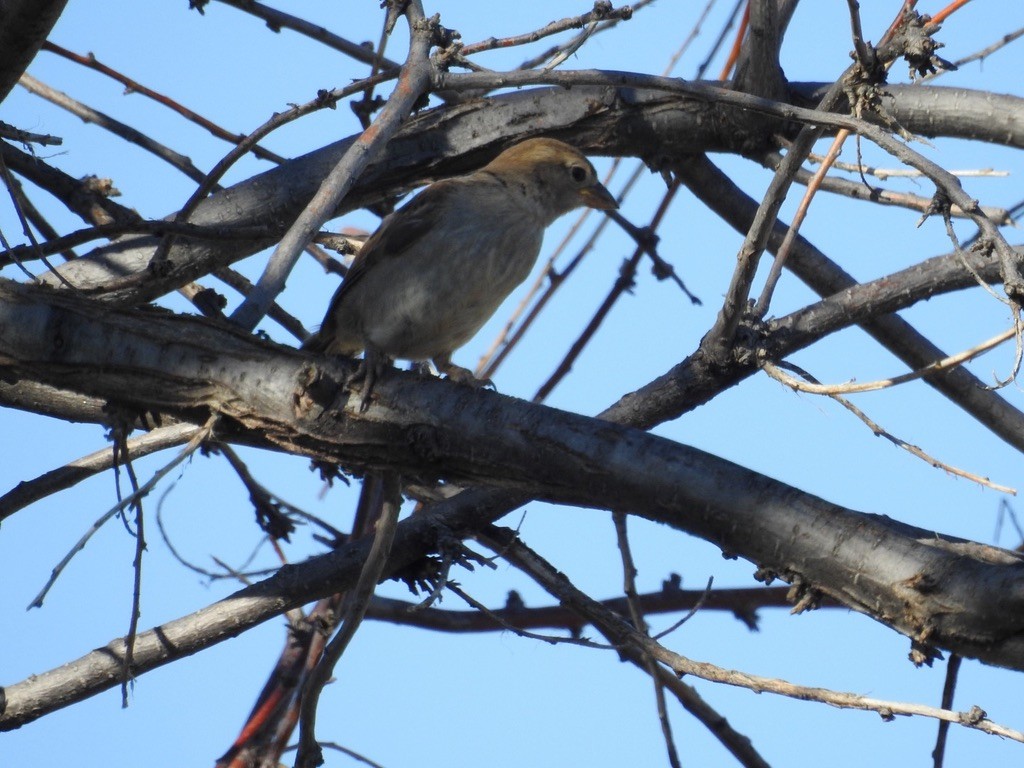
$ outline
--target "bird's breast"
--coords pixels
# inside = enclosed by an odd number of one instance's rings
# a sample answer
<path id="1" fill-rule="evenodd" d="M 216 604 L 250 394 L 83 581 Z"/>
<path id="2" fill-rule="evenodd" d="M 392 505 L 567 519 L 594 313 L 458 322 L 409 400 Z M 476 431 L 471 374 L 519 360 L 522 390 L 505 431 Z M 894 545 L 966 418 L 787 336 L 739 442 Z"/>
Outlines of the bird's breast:
<path id="1" fill-rule="evenodd" d="M 465 343 L 483 326 L 509 294 L 530 274 L 539 253 L 543 229 L 513 222 L 482 222 L 453 231 L 447 237 L 427 236 L 408 252 L 364 276 L 351 297 L 355 311 L 349 321 L 359 326 L 367 339 L 393 357 L 418 360 L 429 359 L 452 351 Z"/>

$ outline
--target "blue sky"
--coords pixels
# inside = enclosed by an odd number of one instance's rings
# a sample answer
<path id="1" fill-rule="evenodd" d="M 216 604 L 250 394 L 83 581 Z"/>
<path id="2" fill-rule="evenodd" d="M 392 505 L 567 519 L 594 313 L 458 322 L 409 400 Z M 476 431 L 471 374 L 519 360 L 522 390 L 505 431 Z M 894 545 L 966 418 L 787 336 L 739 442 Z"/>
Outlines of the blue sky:
<path id="1" fill-rule="evenodd" d="M 321 734 L 392 768 L 461 759 L 495 765 L 663 765 L 650 684 L 610 652 L 547 645 L 505 634 L 459 637 L 370 623 L 361 629 L 322 700 Z M 740 463 L 838 503 L 979 541 L 994 542 L 1001 494 L 946 475 L 879 439 L 834 403 L 789 391 L 759 375 L 657 432 Z M 289 32 L 273 35 L 258 20 L 213 2 L 202 17 L 179 3 L 111 3 L 70 3 L 51 40 L 97 58 L 236 131 L 249 131 L 275 112 L 366 74 L 366 68 Z M 202 654 L 139 678 L 128 710 L 109 692 L 0 737 L 0 764 L 51 763 L 90 766 L 211 764 L 236 735 L 285 638 L 278 619 Z M 0 685 L 52 668 L 124 633 L 129 617 L 133 542 L 118 523 L 108 524 L 65 573 L 41 610 L 23 610 L 68 548 L 116 499 L 109 473 L 15 515 L 0 529 L 0 557 L 9 576 L 0 582 Z M 641 272 L 633 295 L 624 297 L 549 404 L 593 414 L 683 359 L 712 323 L 741 239 L 683 192 L 662 227 L 660 250 L 705 304 L 694 308 L 673 285 Z M 910 643 L 869 619 L 841 610 L 795 616 L 766 609 L 757 634 L 727 616 L 702 612 L 666 642 L 682 654 L 731 668 L 889 699 L 938 704 L 945 665 L 915 670 L 906 659 Z M 220 459 L 196 457 L 148 498 L 149 550 L 145 565 L 142 627 L 189 613 L 235 589 L 230 582 L 207 583 L 175 562 L 152 523 L 158 509 L 174 545 L 189 559 L 212 567 L 211 555 L 240 564 L 260 542 L 244 490 Z M 878 717 L 698 682 L 697 687 L 775 766 L 929 765 L 935 721 L 901 719 L 885 725 Z M 64 146 L 40 152 L 68 174 L 111 176 L 127 204 L 154 218 L 176 210 L 195 184 L 154 158 L 18 89 L 0 107 L 0 119 L 24 129 L 64 137 Z M 820 197 L 802 232 L 859 279 L 874 278 L 950 249 L 940 220 L 916 228 L 918 214 Z M 1019 455 L 920 383 L 855 399 L 880 424 L 943 460 L 1010 486 L 1024 486 Z M 495 379 L 502 393 L 531 397 L 596 309 L 632 247 L 623 235 L 611 231 Z M 525 540 L 597 598 L 618 594 L 623 578 L 607 513 L 529 504 L 521 528 Z M 34 76 L 186 153 L 205 170 L 228 149 L 194 126 L 94 73 L 42 52 L 29 70 Z M 705 4 L 662 0 L 586 46 L 564 66 L 660 72 Z M 6 410 L 0 413 L 0 491 L 105 445 L 103 430 Z M 641 591 L 655 590 L 671 571 L 682 574 L 685 585 L 753 586 L 751 563 L 724 560 L 715 547 L 660 526 L 631 520 Z M 793 21 L 782 63 L 791 80 L 829 80 L 844 70 L 850 45 L 845 3 L 803 3 Z M 971 346 L 1008 326 L 1008 311 L 979 290 L 969 296 L 937 297 L 904 315 L 950 353 Z M 281 497 L 347 528 L 356 491 L 339 486 L 325 494 L 303 459 L 242 450 L 257 476 Z M 1020 157 L 1009 150 L 947 141 L 913 145 L 946 167 L 1010 170 L 1009 178 L 967 179 L 966 189 L 985 204 L 1010 206 L 1020 198 Z M 823 381 L 870 380 L 906 369 L 854 329 L 793 357 Z M 468 42 L 532 30 L 552 19 L 551 4 L 494 5 L 453 0 L 425 5 Z M 995 720 L 1020 729 L 1021 676 L 965 662 L 955 706 L 980 705 Z M 1000 20 L 992 23 L 992 4 L 979 0 L 945 24 L 943 56 L 955 60 L 1024 25 L 1024 8 L 999 3 Z M 285 156 L 298 155 L 358 130 L 353 114 L 344 106 L 304 119 L 267 139 L 266 146 Z M 360 43 L 380 36 L 377 3 L 306 2 L 287 9 Z M 311 262 L 302 261 L 280 302 L 309 326 L 318 323 L 336 283 Z M 943 79 L 943 83 L 1008 92 L 1018 87 L 1024 57 L 1014 45 Z M 550 600 L 516 572 L 501 565 L 457 577 L 482 602 L 497 606 L 516 588 L 532 607 Z M 1023 746 L 954 728 L 947 765 L 1013 763 Z M 727 754 L 692 718 L 672 706 L 680 751 L 686 765 L 730 764 Z M 646 176 L 622 211 L 639 225 L 648 222 L 664 187 L 658 176 Z M 721 2 L 675 73 L 688 78 L 705 56 L 728 4 Z M 770 177 L 746 160 L 715 157 L 757 199 Z M 517 295 L 455 359 L 472 367 L 517 302 Z M 783 315 L 814 298 L 789 276 L 781 283 L 772 314 Z M 863 3 L 865 36 L 877 41 L 898 3 Z M 981 378 L 1010 373 L 1013 350 L 1004 347 L 971 365 Z M 506 68 L 545 48 L 490 52 L 478 60 L 487 67 Z M 65 231 L 82 226 L 39 194 L 32 196 Z M 294 561 L 319 550 L 304 528 L 287 554 Z M 243 160 L 226 179 L 231 184 L 269 167 L 259 160 Z M 20 232 L 9 205 L 0 204 L 0 228 L 13 240 Z M 373 228 L 375 217 L 359 211 L 337 225 Z M 162 454 L 137 463 L 144 478 L 170 459 Z M 255 279 L 266 261 L 261 253 L 238 267 Z M 885 153 L 863 146 L 867 162 L 893 167 Z M 386 53 L 404 58 L 402 24 Z M 568 216 L 548 233 L 549 249 L 573 220 Z M 928 196 L 930 184 L 910 181 L 898 186 Z M 1003 394 L 1020 408 L 1021 389 L 1011 385 Z M 581 11 L 589 4 L 562 4 L 557 16 Z M 350 759 L 328 752 L 327 766 L 349 765 Z M 670 625 L 675 617 L 653 617 L 655 630 Z M 897 63 L 891 80 L 905 82 L 905 68 Z M 273 323 L 263 324 L 275 338 L 288 339 Z M 1004 525 L 1002 545 L 1019 543 Z M 384 594 L 407 596 L 389 583 Z M 442 607 L 463 607 L 450 595 Z M 856 160 L 852 142 L 842 159 Z M 519 511 L 503 522 L 519 526 Z"/>

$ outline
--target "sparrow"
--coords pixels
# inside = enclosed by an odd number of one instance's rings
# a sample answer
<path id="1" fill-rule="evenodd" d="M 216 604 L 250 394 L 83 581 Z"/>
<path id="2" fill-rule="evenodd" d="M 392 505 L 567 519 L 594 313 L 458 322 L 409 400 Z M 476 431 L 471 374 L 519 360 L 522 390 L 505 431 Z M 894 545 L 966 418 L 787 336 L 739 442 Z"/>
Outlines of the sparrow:
<path id="1" fill-rule="evenodd" d="M 374 382 L 394 358 L 431 363 L 454 382 L 481 386 L 470 370 L 451 363 L 452 353 L 475 335 L 512 291 L 527 278 L 537 261 L 545 228 L 565 213 L 584 206 L 605 211 L 619 207 L 610 192 L 598 181 L 594 167 L 579 150 L 563 142 L 548 138 L 533 138 L 507 148 L 479 171 L 431 183 L 401 208 L 385 218 L 371 237 L 363 244 L 331 302 L 319 331 L 302 346 L 313 353 L 352 356 L 364 351 L 363 361 L 345 385 L 362 384 L 361 412 L 367 409 Z"/>

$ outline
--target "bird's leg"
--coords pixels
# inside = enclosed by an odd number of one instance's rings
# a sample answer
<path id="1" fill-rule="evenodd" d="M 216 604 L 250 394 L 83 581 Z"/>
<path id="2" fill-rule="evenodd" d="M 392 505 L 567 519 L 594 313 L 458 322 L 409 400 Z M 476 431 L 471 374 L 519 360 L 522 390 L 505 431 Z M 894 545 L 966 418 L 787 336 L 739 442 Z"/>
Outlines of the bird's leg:
<path id="1" fill-rule="evenodd" d="M 346 379 L 345 384 L 346 388 L 355 389 L 355 385 L 361 384 L 361 396 L 359 408 L 360 413 L 365 412 L 368 408 L 374 386 L 386 368 L 392 364 L 390 358 L 374 346 L 367 343 L 363 358 L 354 373 Z"/>
<path id="2" fill-rule="evenodd" d="M 453 364 L 450 358 L 452 353 L 447 353 L 434 357 L 432 360 L 438 371 L 445 374 L 448 379 L 456 383 L 479 388 L 488 386 L 493 387 L 493 382 L 489 379 L 478 379 L 469 369 Z"/>

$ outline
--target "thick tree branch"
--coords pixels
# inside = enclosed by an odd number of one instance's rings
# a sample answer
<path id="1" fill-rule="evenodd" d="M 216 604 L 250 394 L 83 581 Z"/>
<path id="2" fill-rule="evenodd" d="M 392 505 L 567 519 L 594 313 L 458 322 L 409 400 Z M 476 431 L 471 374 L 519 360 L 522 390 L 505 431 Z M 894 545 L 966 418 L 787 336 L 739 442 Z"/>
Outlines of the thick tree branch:
<path id="1" fill-rule="evenodd" d="M 945 373 L 926 377 L 928 383 L 1017 450 L 1024 451 L 1024 415 L 963 367 Z M 747 232 L 758 205 L 706 158 L 691 158 L 675 167 L 684 183 L 713 211 L 740 232 Z M 638 417 L 643 424 L 653 423 L 690 409 L 705 401 L 696 383 L 706 378 L 698 372 L 705 362 L 697 359 L 692 365 L 678 366 L 641 391 L 642 397 L 627 396 L 619 405 L 625 408 L 650 408 L 657 403 L 657 410 Z M 859 314 L 858 321 L 864 330 L 912 369 L 918 369 L 947 355 L 898 315 L 875 311 Z M 859 284 L 856 280 L 800 235 L 794 240 L 787 267 L 820 296 L 838 296 Z M 768 244 L 772 251 L 778 248 L 786 234 L 786 227 L 777 222 Z M 990 279 L 998 279 L 992 263 L 988 266 L 975 254 L 970 257 Z M 942 281 L 934 263 L 919 267 L 929 280 Z M 971 279 L 960 267 L 958 259 L 943 257 L 943 263 L 957 271 L 961 278 Z M 922 285 L 906 286 L 920 294 Z M 814 313 L 819 310 L 812 307 L 805 310 Z M 785 355 L 795 349 L 787 346 Z M 851 322 L 848 314 L 842 322 Z"/>
<path id="2" fill-rule="evenodd" d="M 881 621 L 925 645 L 939 646 L 992 663 L 1024 670 L 1024 563 L 1012 553 L 943 537 L 880 517 L 845 509 L 700 451 L 629 428 L 409 374 L 392 374 L 379 383 L 376 401 L 363 419 L 337 386 L 352 364 L 322 361 L 314 368 L 309 357 L 202 320 L 163 313 L 101 309 L 61 291 L 43 291 L 9 284 L 0 288 L 0 362 L 7 373 L 77 390 L 138 410 L 166 411 L 198 421 L 214 411 L 221 416 L 217 438 L 298 453 L 353 468 L 388 467 L 409 475 L 486 483 L 515 493 L 470 490 L 399 526 L 388 574 L 435 548 L 425 520 L 464 533 L 491 521 L 528 496 L 587 507 L 626 509 L 706 539 L 759 565 L 762 576 L 781 575 L 809 599 L 820 592 Z M 140 636 L 135 650 L 137 673 L 224 639 L 291 607 L 350 587 L 365 554 L 362 543 L 291 568 L 198 614 Z M 58 706 L 53 691 L 71 685 L 59 696 L 80 699 L 118 681 L 120 652 L 116 644 L 59 670 L 7 689 L 8 709 L 0 724 L 8 728 Z"/>
<path id="3" fill-rule="evenodd" d="M 638 156 L 657 163 L 702 151 L 745 151 L 748 139 L 735 131 L 735 118 L 747 103 L 774 103 L 668 78 L 654 78 L 654 82 L 673 82 L 679 93 L 629 87 L 599 87 L 547 88 L 524 90 L 449 108 L 430 110 L 409 121 L 389 145 L 385 159 L 370 166 L 342 203 L 337 215 L 379 201 L 389 194 L 435 177 L 459 174 L 483 164 L 508 142 L 528 135 L 547 134 L 566 139 L 593 153 Z M 65 277 L 82 291 L 95 291 L 118 305 L 143 303 L 272 244 L 276 237 L 233 243 L 176 243 L 158 274 L 146 269 L 159 240 L 151 236 L 123 237 L 62 268 Z M 220 226 L 269 226 L 282 232 L 308 202 L 323 179 L 355 140 L 351 137 L 295 159 L 207 198 L 190 218 L 191 223 Z M 885 106 L 906 129 L 929 135 L 963 136 L 1024 148 L 1024 99 L 956 89 L 892 86 L 893 101 Z M 814 94 L 816 85 L 802 85 L 799 94 Z M 549 77 L 568 75 L 567 82 L 580 73 L 549 73 Z M 650 157 L 651 147 L 658 147 L 658 157 Z"/>
<path id="4" fill-rule="evenodd" d="M 67 0 L 7 0 L 0 4 L 0 103 L 4 100 L 31 62 L 66 6 Z"/>
<path id="5" fill-rule="evenodd" d="M 779 54 L 784 29 L 789 20 L 792 10 L 783 18 L 780 12 L 778 0 L 750 0 L 750 10 L 748 32 L 741 56 L 737 64 L 734 85 L 737 90 L 768 98 L 783 99 L 786 88 L 785 78 L 779 62 Z"/>

